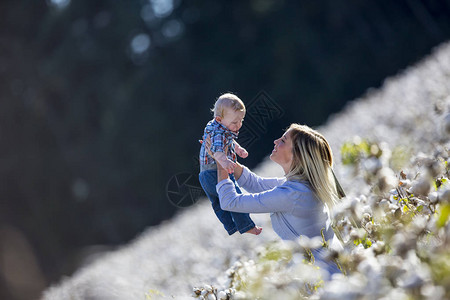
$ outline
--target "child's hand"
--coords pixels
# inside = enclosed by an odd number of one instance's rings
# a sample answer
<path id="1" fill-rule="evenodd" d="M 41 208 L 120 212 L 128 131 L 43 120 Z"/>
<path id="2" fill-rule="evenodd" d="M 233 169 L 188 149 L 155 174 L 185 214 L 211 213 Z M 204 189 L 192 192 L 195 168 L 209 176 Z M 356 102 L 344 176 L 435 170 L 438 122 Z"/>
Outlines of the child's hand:
<path id="1" fill-rule="evenodd" d="M 244 158 L 248 157 L 248 152 L 243 148 L 238 148 L 240 149 L 236 149 L 236 153 L 239 157 Z"/>

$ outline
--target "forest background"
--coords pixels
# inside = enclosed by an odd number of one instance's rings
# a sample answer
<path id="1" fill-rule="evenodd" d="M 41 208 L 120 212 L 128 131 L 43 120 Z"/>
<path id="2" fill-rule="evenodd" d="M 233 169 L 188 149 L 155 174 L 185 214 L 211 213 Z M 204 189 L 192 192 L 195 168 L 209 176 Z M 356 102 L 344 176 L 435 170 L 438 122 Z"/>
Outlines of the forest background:
<path id="1" fill-rule="evenodd" d="M 159 224 L 198 200 L 198 160 L 199 142 L 205 125 L 212 117 L 210 111 L 215 99 L 223 92 L 234 92 L 249 106 L 240 141 L 251 153 L 243 163 L 252 168 L 272 150 L 272 143 L 292 121 L 318 127 L 349 101 L 364 94 L 370 87 L 379 87 L 385 78 L 412 64 L 450 37 L 450 1 L 416 0 L 346 1 L 342 0 L 304 1 L 255 0 L 249 1 L 187 0 L 109 0 L 81 1 L 59 0 L 3 0 L 0 4 L 0 221 L 0 298 L 7 299 L 7 245 L 28 245 L 16 249 L 18 258 L 28 248 L 47 285 L 74 271 L 84 248 L 94 245 L 116 246 L 126 243 L 147 227 Z M 173 186 L 176 180 L 189 180 L 189 185 Z"/>

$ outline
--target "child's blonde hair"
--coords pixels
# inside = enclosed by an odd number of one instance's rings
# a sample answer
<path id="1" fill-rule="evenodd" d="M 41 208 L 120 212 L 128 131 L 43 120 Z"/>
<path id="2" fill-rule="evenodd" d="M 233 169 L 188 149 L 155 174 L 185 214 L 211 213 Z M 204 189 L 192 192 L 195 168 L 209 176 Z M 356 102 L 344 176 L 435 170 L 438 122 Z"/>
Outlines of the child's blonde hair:
<path id="1" fill-rule="evenodd" d="M 226 93 L 219 96 L 219 97 L 216 101 L 214 107 L 210 110 L 214 113 L 214 117 L 221 117 L 223 118 L 225 114 L 225 109 L 231 109 L 234 111 L 241 111 L 245 112 L 245 106 L 242 100 L 237 96 L 231 93 Z"/>

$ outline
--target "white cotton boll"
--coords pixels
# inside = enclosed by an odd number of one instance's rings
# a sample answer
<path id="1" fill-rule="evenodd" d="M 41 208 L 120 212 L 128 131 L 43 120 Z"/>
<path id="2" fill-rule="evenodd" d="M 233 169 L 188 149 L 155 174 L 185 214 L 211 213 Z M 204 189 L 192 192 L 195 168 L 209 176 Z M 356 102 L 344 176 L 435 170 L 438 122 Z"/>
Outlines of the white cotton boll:
<path id="1" fill-rule="evenodd" d="M 419 195 L 426 196 L 429 192 L 431 188 L 431 186 L 430 181 L 426 178 L 419 178 L 419 179 L 414 181 L 412 184 L 411 188 L 408 191 L 414 195 L 419 196 Z"/>
<path id="2" fill-rule="evenodd" d="M 362 216 L 362 220 L 367 223 L 368 222 L 371 220 L 371 214 L 367 212 L 364 212 Z"/>
<path id="3" fill-rule="evenodd" d="M 414 248 L 415 250 L 416 242 L 416 237 L 411 235 L 412 234 L 407 234 L 404 232 L 398 232 L 393 236 L 391 244 L 395 254 L 397 254 L 401 256 L 405 256 L 408 252 L 413 250 Z"/>
<path id="4" fill-rule="evenodd" d="M 395 203 L 397 202 L 398 194 L 397 190 L 393 190 L 395 191 L 392 191 L 388 194 L 390 194 L 389 197 L 389 202 L 391 203 Z"/>
<path id="5" fill-rule="evenodd" d="M 247 260 L 249 261 L 245 261 L 243 264 L 243 267 L 246 268 L 251 268 L 255 266 L 255 261 L 253 260 Z"/>
<path id="6" fill-rule="evenodd" d="M 360 202 L 362 203 L 366 203 L 367 201 L 367 197 L 364 195 L 360 195 L 359 198 L 360 198 Z"/>
<path id="7" fill-rule="evenodd" d="M 363 161 L 362 165 L 363 167 L 366 171 L 367 172 L 374 175 L 382 168 L 382 164 L 380 160 L 378 158 L 374 157 L 371 157 Z"/>
<path id="8" fill-rule="evenodd" d="M 385 286 L 387 282 L 383 275 L 381 266 L 378 262 L 374 257 L 370 257 L 359 264 L 357 268 L 359 272 L 366 275 L 368 279 L 366 286 L 364 289 L 364 293 L 367 295 L 371 295 L 373 296 L 378 295 L 380 296 L 386 294 L 387 291 Z"/>
<path id="9" fill-rule="evenodd" d="M 382 153 L 379 159 L 381 160 L 382 165 L 389 165 L 389 160 L 391 159 L 392 155 L 392 151 L 390 148 L 389 144 L 385 142 L 381 142 L 379 145 L 379 149 L 380 149 Z"/>
<path id="10" fill-rule="evenodd" d="M 417 255 L 416 251 L 412 250 L 408 251 L 406 259 L 404 261 L 407 267 L 415 269 L 412 271 L 417 272 L 422 272 L 422 274 L 423 278 L 428 277 L 430 276 L 428 268 L 423 264 L 422 264 L 420 259 Z"/>
<path id="11" fill-rule="evenodd" d="M 384 167 L 378 171 L 377 174 L 378 179 L 377 181 L 377 185 L 380 190 L 384 192 L 386 192 L 394 188 L 398 185 L 398 180 L 395 176 L 395 174 L 392 169 L 391 169 L 387 167 Z"/>
<path id="12" fill-rule="evenodd" d="M 372 248 L 375 253 L 378 254 L 382 253 L 384 251 L 385 247 L 385 243 L 382 241 L 378 241 L 374 243 L 373 243 L 371 248 Z"/>
<path id="13" fill-rule="evenodd" d="M 364 238 L 366 231 L 362 228 L 353 228 L 350 233 L 350 237 L 352 240 L 356 240 Z"/>
<path id="14" fill-rule="evenodd" d="M 205 290 L 207 290 L 208 292 L 212 292 L 213 291 L 213 287 L 210 285 L 206 285 L 204 286 Z"/>
<path id="15" fill-rule="evenodd" d="M 200 296 L 202 292 L 202 290 L 200 288 L 194 287 L 193 290 L 194 295 L 196 296 Z"/>
<path id="16" fill-rule="evenodd" d="M 430 202 L 434 204 L 438 202 L 438 193 L 436 192 L 431 192 L 428 196 L 428 197 L 430 201 Z"/>
<path id="17" fill-rule="evenodd" d="M 370 205 L 364 205 L 361 207 L 362 217 L 362 221 L 365 223 L 369 221 L 372 217 L 373 213 L 372 209 Z"/>
<path id="18" fill-rule="evenodd" d="M 235 296 L 236 290 L 232 288 L 228 288 L 226 291 L 226 293 L 233 296 L 234 294 Z"/>
<path id="19" fill-rule="evenodd" d="M 372 207 L 368 204 L 362 206 L 362 211 L 363 213 L 367 213 L 371 214 L 372 212 Z"/>
<path id="20" fill-rule="evenodd" d="M 208 293 L 205 297 L 205 300 L 217 300 L 216 296 L 212 293 Z"/>
<path id="21" fill-rule="evenodd" d="M 321 247 L 323 242 L 321 237 L 317 236 L 312 238 L 311 239 L 306 236 L 303 236 L 303 235 L 298 238 L 298 242 L 301 247 L 305 249 L 316 249 L 320 247 Z"/>
<path id="22" fill-rule="evenodd" d="M 444 190 L 439 193 L 439 201 L 442 203 L 449 203 L 450 201 L 450 188 L 449 190 L 448 188 Z"/>
<path id="23" fill-rule="evenodd" d="M 246 292 L 240 291 L 236 291 L 236 293 L 234 295 L 233 299 L 239 300 L 242 299 L 248 299 L 246 294 L 244 293 Z"/>
<path id="24" fill-rule="evenodd" d="M 333 280 L 327 283 L 322 290 L 320 295 L 320 299 L 324 300 L 347 299 L 360 299 L 363 294 L 367 284 L 368 278 L 361 273 L 356 273 L 349 276 L 341 276 L 343 277 L 333 275 Z"/>
<path id="25" fill-rule="evenodd" d="M 224 291 L 220 291 L 217 295 L 218 299 L 222 300 L 226 300 L 228 297 L 227 293 Z"/>
<path id="26" fill-rule="evenodd" d="M 295 266 L 296 265 L 302 263 L 304 259 L 304 254 L 302 253 L 294 253 L 292 257 L 292 260 L 291 260 Z"/>
<path id="27" fill-rule="evenodd" d="M 379 299 L 382 300 L 390 300 L 394 299 L 399 300 L 409 300 L 411 299 L 407 293 L 403 290 L 399 288 L 393 288 L 395 289 L 391 289 L 387 295 Z"/>
<path id="28" fill-rule="evenodd" d="M 447 113 L 445 117 L 443 118 L 442 127 L 445 134 L 450 135 L 450 113 Z"/>
<path id="29" fill-rule="evenodd" d="M 427 217 L 422 215 L 419 215 L 415 217 L 412 222 L 412 228 L 417 234 L 421 232 L 427 227 L 428 219 Z"/>
<path id="30" fill-rule="evenodd" d="M 422 296 L 426 298 L 424 299 L 440 300 L 444 299 L 445 293 L 445 289 L 441 286 L 435 286 L 431 284 L 427 284 L 423 286 L 422 285 L 421 292 Z"/>
<path id="31" fill-rule="evenodd" d="M 387 212 L 388 211 L 390 210 L 390 202 L 388 200 L 384 199 L 382 199 L 379 203 L 380 208 Z"/>
<path id="32" fill-rule="evenodd" d="M 399 279 L 398 282 L 399 287 L 401 287 L 407 289 L 411 289 L 420 287 L 424 284 L 425 280 L 429 280 L 428 272 L 427 272 L 422 268 L 418 268 L 422 270 L 419 270 L 415 269 L 402 275 Z M 425 274 L 421 273 L 420 271 L 424 271 Z"/>
<path id="33" fill-rule="evenodd" d="M 359 219 L 363 218 L 362 217 L 362 207 L 360 203 L 358 198 L 353 198 L 350 204 L 350 209 L 352 213 L 354 218 Z"/>
<path id="34" fill-rule="evenodd" d="M 371 278 L 373 276 L 381 276 L 381 267 L 377 261 L 374 257 L 369 257 L 360 263 L 357 268 L 358 271 L 363 274 L 371 274 Z"/>
<path id="35" fill-rule="evenodd" d="M 382 254 L 377 257 L 379 262 L 383 269 L 384 276 L 388 279 L 392 281 L 396 281 L 397 279 L 404 271 L 402 268 L 401 262 L 401 258 L 397 256 L 388 255 L 384 254 Z"/>
<path id="36" fill-rule="evenodd" d="M 382 210 L 382 206 L 381 208 L 380 203 L 383 199 L 381 199 L 375 196 L 370 196 L 368 200 L 368 203 L 370 207 L 371 212 L 374 214 L 380 213 L 379 210 Z"/>
<path id="37" fill-rule="evenodd" d="M 434 153 L 433 152 L 433 157 L 440 157 L 444 159 L 445 160 L 449 158 L 449 155 L 450 153 L 448 153 L 446 146 L 442 145 L 436 145 L 435 148 L 436 146 Z"/>
<path id="38" fill-rule="evenodd" d="M 443 166 L 440 161 L 434 160 L 427 165 L 427 170 L 430 176 L 434 178 L 435 177 L 439 176 L 444 171 Z"/>
<path id="39" fill-rule="evenodd" d="M 429 156 L 422 152 L 420 152 L 411 160 L 416 164 L 425 165 L 431 162 L 433 159 Z"/>
<path id="40" fill-rule="evenodd" d="M 333 219 L 337 220 L 341 220 L 342 219 L 350 213 L 349 205 L 349 201 L 343 201 L 339 203 L 334 207 L 332 214 Z"/>
<path id="41" fill-rule="evenodd" d="M 288 276 L 295 278 L 296 281 L 307 282 L 315 282 L 320 280 L 324 278 L 328 274 L 324 274 L 324 270 L 323 269 L 319 269 L 316 265 L 311 265 L 301 262 L 297 264 L 293 266 L 294 267 L 290 269 L 290 275 Z"/>
<path id="42" fill-rule="evenodd" d="M 394 211 L 398 209 L 400 207 L 398 205 L 391 203 L 389 204 L 389 208 L 392 212 L 392 209 Z"/>
<path id="43" fill-rule="evenodd" d="M 417 203 L 413 204 L 417 207 L 420 206 L 425 206 L 426 204 L 427 203 L 423 200 L 419 199 L 415 199 L 415 202 Z"/>
<path id="44" fill-rule="evenodd" d="M 372 233 L 373 232 L 375 227 L 374 226 L 371 222 L 367 222 L 365 225 L 366 231 L 367 229 L 368 233 Z"/>
<path id="45" fill-rule="evenodd" d="M 403 179 L 399 181 L 399 185 L 404 188 L 407 189 L 411 187 L 411 180 L 407 179 Z"/>

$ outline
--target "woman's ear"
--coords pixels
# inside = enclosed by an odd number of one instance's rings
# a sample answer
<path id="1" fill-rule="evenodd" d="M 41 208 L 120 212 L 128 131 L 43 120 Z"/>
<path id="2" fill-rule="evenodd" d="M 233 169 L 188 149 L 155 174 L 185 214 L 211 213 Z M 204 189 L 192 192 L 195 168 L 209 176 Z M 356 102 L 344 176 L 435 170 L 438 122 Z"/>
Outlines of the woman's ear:
<path id="1" fill-rule="evenodd" d="M 216 115 L 215 120 L 220 123 L 222 120 L 223 119 L 219 116 L 217 116 Z"/>

